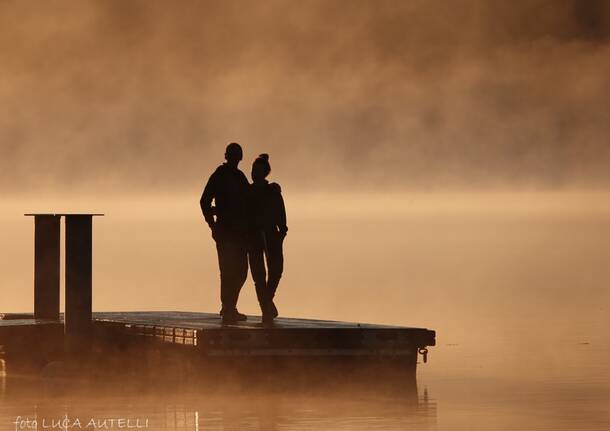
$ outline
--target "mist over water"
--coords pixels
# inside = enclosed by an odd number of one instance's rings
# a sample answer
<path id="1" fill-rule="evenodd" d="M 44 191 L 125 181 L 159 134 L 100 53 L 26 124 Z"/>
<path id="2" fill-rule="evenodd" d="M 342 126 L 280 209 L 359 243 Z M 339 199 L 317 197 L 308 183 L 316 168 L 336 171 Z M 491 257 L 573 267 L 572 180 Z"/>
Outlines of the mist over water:
<path id="1" fill-rule="evenodd" d="M 228 141 L 244 143 L 247 164 L 262 152 L 270 153 L 272 166 L 279 179 L 294 190 L 345 189 L 467 189 L 475 187 L 607 188 L 610 178 L 609 126 L 610 8 L 604 0 L 513 1 L 509 3 L 472 0 L 433 3 L 425 1 L 341 1 L 267 2 L 181 1 L 179 6 L 162 1 L 4 1 L 0 6 L 0 49 L 4 55 L 0 76 L 0 189 L 4 193 L 80 189 L 84 192 L 155 189 L 187 191 L 216 166 Z"/>
<path id="2" fill-rule="evenodd" d="M 212 240 L 197 203 L 206 178 L 221 161 L 226 143 L 236 141 L 245 146 L 244 173 L 259 152 L 271 153 L 272 179 L 282 184 L 290 230 L 285 244 L 286 268 L 277 296 L 281 315 L 435 328 L 438 346 L 431 348 L 429 364 L 418 364 L 418 391 L 409 403 L 374 392 L 280 395 L 264 390 L 225 394 L 203 388 L 194 392 L 126 391 L 39 392 L 39 382 L 0 374 L 0 430 L 13 430 L 16 416 L 149 417 L 152 429 L 293 429 L 606 430 L 610 428 L 610 289 L 610 145 L 610 7 L 605 0 L 457 1 L 219 1 L 1 1 L 0 6 L 0 193 L 0 313 L 33 310 L 33 223 L 23 212 L 105 212 L 94 221 L 94 310 L 152 310 L 219 311 L 218 263 Z M 240 296 L 240 311 L 259 314 L 251 279 Z"/>
<path id="3" fill-rule="evenodd" d="M 507 191 L 502 193 L 292 194 L 286 195 L 290 231 L 285 243 L 286 269 L 277 298 L 281 315 L 425 327 L 437 330 L 437 346 L 430 349 L 429 363 L 418 365 L 417 405 L 389 400 L 374 393 L 277 396 L 249 392 L 233 405 L 228 394 L 209 396 L 205 391 L 192 394 L 178 393 L 170 400 L 152 396 L 126 411 L 116 397 L 67 397 L 62 405 L 70 412 L 109 411 L 151 416 L 161 429 L 195 429 L 191 422 L 171 425 L 160 412 L 165 408 L 192 421 L 196 413 L 205 427 L 225 429 L 240 425 L 248 429 L 265 429 L 266 424 L 293 429 L 369 429 L 373 426 L 388 429 L 513 429 L 527 423 L 529 429 L 606 429 L 609 423 L 610 369 L 610 340 L 606 332 L 610 322 L 610 270 L 605 259 L 610 253 L 610 198 L 605 192 L 529 193 Z M 5 240 L 2 249 L 2 311 L 27 311 L 32 309 L 33 222 L 21 212 L 56 209 L 101 211 L 108 215 L 94 221 L 94 310 L 167 310 L 218 311 L 218 269 L 212 239 L 200 216 L 197 194 L 122 197 L 43 196 L 3 202 L 1 221 Z M 3 422 L 33 406 L 29 399 L 9 396 L 0 415 Z M 252 283 L 249 278 L 240 296 L 240 310 L 250 314 L 259 314 Z M 57 404 L 50 401 L 51 411 L 57 413 Z M 253 405 L 261 406 L 262 411 L 253 412 Z M 136 395 L 122 394 L 129 400 Z"/>

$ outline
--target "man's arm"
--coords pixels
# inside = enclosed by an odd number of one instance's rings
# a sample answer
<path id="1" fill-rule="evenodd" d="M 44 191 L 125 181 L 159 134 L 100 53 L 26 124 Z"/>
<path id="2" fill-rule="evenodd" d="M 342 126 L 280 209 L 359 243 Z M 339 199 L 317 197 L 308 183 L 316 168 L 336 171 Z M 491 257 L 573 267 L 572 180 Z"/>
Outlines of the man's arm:
<path id="1" fill-rule="evenodd" d="M 215 171 L 210 177 L 203 191 L 200 201 L 200 206 L 205 220 L 211 229 L 215 225 L 214 215 L 214 211 L 212 205 L 212 201 L 216 195 L 217 187 L 217 175 Z"/>

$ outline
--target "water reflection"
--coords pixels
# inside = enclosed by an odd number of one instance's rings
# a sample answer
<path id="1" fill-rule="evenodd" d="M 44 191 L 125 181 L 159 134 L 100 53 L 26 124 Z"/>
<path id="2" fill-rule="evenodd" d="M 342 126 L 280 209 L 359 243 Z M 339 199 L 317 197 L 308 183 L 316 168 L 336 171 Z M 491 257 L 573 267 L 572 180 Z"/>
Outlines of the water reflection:
<path id="1" fill-rule="evenodd" d="M 4 359 L 0 359 L 0 399 L 4 398 L 4 394 L 6 391 L 6 364 Z"/>
<path id="2" fill-rule="evenodd" d="M 402 394 L 379 393 L 365 388 L 333 391 L 327 390 L 313 391 L 309 390 L 277 391 L 259 388 L 234 391 L 205 387 L 192 387 L 165 391 L 161 388 L 117 388 L 113 390 L 88 388 L 66 390 L 59 385 L 53 391 L 45 390 L 40 380 L 9 376 L 8 384 L 3 387 L 4 400 L 0 408 L 0 429 L 116 429 L 120 428 L 166 430 L 260 430 L 294 429 L 298 430 L 321 429 L 353 430 L 388 429 L 434 429 L 436 422 L 436 403 L 429 399 L 426 389 L 422 395 L 406 396 Z"/>

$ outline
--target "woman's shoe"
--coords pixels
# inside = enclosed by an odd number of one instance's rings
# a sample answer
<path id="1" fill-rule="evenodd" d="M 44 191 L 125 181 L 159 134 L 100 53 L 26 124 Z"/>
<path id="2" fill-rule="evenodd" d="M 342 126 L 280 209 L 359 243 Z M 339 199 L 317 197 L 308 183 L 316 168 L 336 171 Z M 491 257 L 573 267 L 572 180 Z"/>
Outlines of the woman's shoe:
<path id="1" fill-rule="evenodd" d="M 262 315 L 262 323 L 265 324 L 273 324 L 274 322 L 274 316 L 267 313 L 266 313 Z"/>
<path id="2" fill-rule="evenodd" d="M 272 300 L 271 300 L 269 304 L 268 309 L 269 314 L 273 316 L 273 318 L 279 317 L 278 316 L 279 314 L 277 308 Z"/>

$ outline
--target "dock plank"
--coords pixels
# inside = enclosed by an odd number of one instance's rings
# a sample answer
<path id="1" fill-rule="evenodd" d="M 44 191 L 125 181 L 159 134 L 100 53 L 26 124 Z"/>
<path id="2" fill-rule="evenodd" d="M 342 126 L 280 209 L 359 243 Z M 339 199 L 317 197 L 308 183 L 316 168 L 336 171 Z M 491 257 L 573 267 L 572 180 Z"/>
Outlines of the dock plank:
<path id="1" fill-rule="evenodd" d="M 214 329 L 220 326 L 247 329 L 262 329 L 268 327 L 262 324 L 261 316 L 249 316 L 247 321 L 234 323 L 229 325 L 223 325 L 218 314 L 194 312 L 162 311 L 139 311 L 135 312 L 93 312 L 93 320 L 148 324 L 158 326 L 173 326 L 194 329 Z M 422 328 L 410 328 L 395 326 L 334 321 L 297 318 L 276 318 L 273 327 L 280 329 L 285 328 L 328 329 L 351 328 L 368 329 L 424 329 Z"/>
<path id="2" fill-rule="evenodd" d="M 155 351 L 189 352 L 208 364 L 216 358 L 222 363 L 222 358 L 235 358 L 242 360 L 253 357 L 296 359 L 310 363 L 310 358 L 383 358 L 400 360 L 408 366 L 415 367 L 419 350 L 435 344 L 435 332 L 429 329 L 385 325 L 296 318 L 277 318 L 274 325 L 262 324 L 260 316 L 249 316 L 247 321 L 224 325 L 217 313 L 209 313 L 170 311 L 93 312 L 92 341 L 102 348 L 120 355 L 125 351 L 137 352 L 136 357 Z M 39 346 L 41 351 L 52 348 L 61 349 L 68 337 L 64 334 L 63 315 L 56 321 L 37 320 L 24 314 L 0 315 L 0 345 L 4 345 L 16 355 L 29 355 L 31 345 Z M 51 357 L 40 353 L 38 357 L 45 358 Z"/>
<path id="3" fill-rule="evenodd" d="M 359 351 L 366 353 L 374 352 L 378 353 L 408 351 L 412 354 L 415 348 L 435 345 L 435 332 L 424 328 L 416 328 L 323 320 L 291 318 L 278 318 L 273 325 L 263 324 L 259 316 L 249 316 L 247 321 L 224 325 L 218 314 L 190 312 L 176 312 L 142 311 L 140 312 L 95 312 L 93 318 L 99 325 L 116 328 L 123 328 L 122 332 L 137 336 L 151 337 L 165 342 L 197 345 L 208 353 L 221 349 L 226 355 L 233 351 L 243 355 L 265 354 L 287 354 L 294 355 L 302 353 L 315 354 L 322 352 L 329 354 L 355 354 Z"/>

